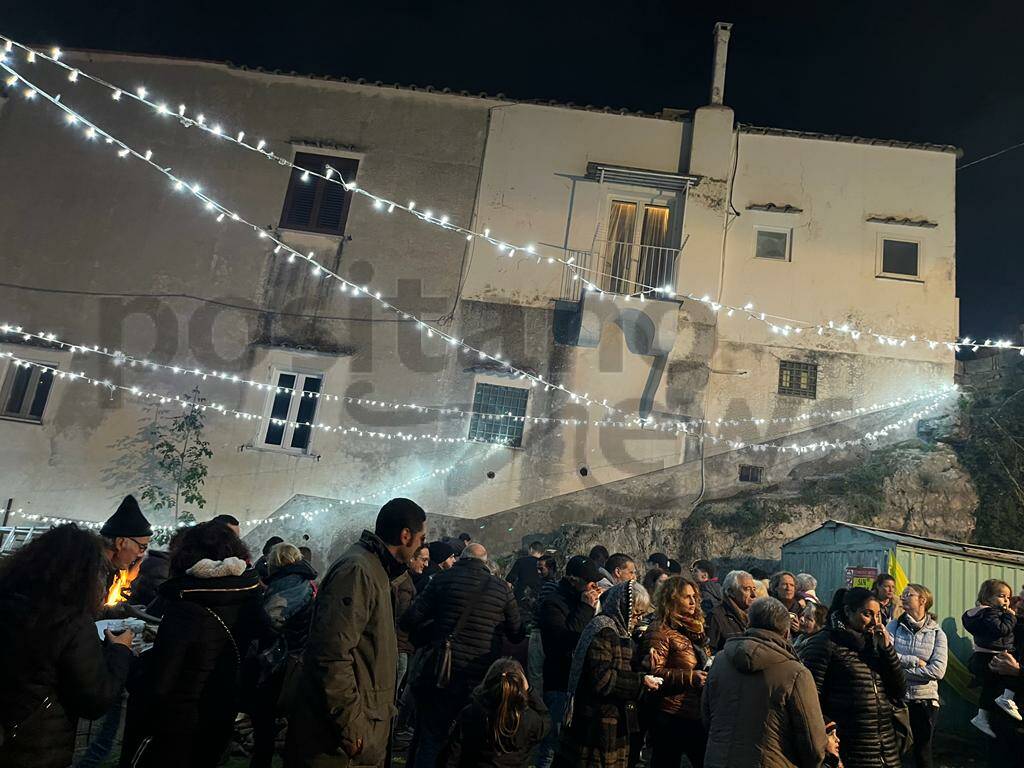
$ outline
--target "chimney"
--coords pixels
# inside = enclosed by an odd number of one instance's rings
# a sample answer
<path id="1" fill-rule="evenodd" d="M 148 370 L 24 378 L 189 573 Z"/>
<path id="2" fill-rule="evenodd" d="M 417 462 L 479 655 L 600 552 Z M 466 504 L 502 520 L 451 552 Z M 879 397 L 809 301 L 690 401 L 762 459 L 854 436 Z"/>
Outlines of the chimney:
<path id="1" fill-rule="evenodd" d="M 714 30 L 715 46 L 714 46 L 712 79 L 710 99 L 711 105 L 723 105 L 728 50 L 728 45 L 731 33 L 732 24 L 727 22 L 716 22 Z"/>

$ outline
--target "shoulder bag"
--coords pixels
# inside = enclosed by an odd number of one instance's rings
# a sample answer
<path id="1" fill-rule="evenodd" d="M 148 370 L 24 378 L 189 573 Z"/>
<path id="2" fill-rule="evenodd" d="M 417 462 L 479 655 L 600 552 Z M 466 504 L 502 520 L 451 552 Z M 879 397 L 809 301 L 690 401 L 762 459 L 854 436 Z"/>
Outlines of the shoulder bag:
<path id="1" fill-rule="evenodd" d="M 435 661 L 436 688 L 447 688 L 451 681 L 453 646 L 454 640 L 464 628 L 492 577 L 488 573 L 480 583 L 478 587 L 470 596 L 458 620 L 451 633 L 446 636 L 437 649 L 437 655 Z"/>

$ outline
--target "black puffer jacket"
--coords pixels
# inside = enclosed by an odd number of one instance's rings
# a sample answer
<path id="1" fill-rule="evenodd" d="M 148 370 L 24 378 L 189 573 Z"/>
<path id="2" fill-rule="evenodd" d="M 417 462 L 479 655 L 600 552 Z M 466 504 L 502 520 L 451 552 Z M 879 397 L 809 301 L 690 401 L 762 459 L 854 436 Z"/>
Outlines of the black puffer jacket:
<path id="1" fill-rule="evenodd" d="M 263 631 L 262 589 L 256 572 L 234 557 L 223 561 L 200 561 L 189 575 L 169 579 L 159 590 L 167 605 L 153 648 L 144 655 L 144 671 L 131 687 L 121 766 L 126 766 L 140 745 L 146 746 L 138 766 L 216 766 L 228 741 L 237 709 L 240 662 L 250 644 Z M 236 571 L 219 564 L 240 564 Z M 199 573 L 196 569 L 204 564 L 213 564 Z"/>
<path id="2" fill-rule="evenodd" d="M 500 656 L 504 640 L 518 642 L 525 638 L 518 607 L 509 584 L 501 578 L 491 575 L 485 563 L 476 559 L 460 559 L 452 568 L 435 576 L 400 619 L 399 628 L 415 637 L 420 634 L 415 630 L 432 621 L 429 634 L 431 643 L 439 644 L 453 631 L 465 607 L 472 601 L 472 611 L 461 632 L 453 641 L 452 680 L 465 689 L 471 689 L 481 682 L 490 664 Z M 486 579 L 486 585 L 482 594 L 475 595 Z"/>
<path id="3" fill-rule="evenodd" d="M 155 600 L 160 586 L 169 578 L 170 552 L 159 550 L 149 550 L 146 556 L 141 562 L 138 575 L 131 585 L 131 597 L 130 602 L 134 605 L 143 605 L 147 606 Z"/>
<path id="4" fill-rule="evenodd" d="M 582 600 L 581 593 L 564 577 L 555 589 L 547 593 L 537 610 L 537 618 L 545 656 L 543 665 L 544 687 L 546 691 L 566 691 L 573 654 L 582 632 L 595 614 L 595 609 Z"/>
<path id="5" fill-rule="evenodd" d="M 851 631 L 834 620 L 829 627 L 812 636 L 799 651 L 800 658 L 813 674 L 825 718 L 835 720 L 840 741 L 840 755 L 845 768 L 900 768 L 901 763 L 892 722 L 892 701 L 902 702 L 906 689 L 906 681 L 897 656 L 891 645 L 883 645 L 860 633 Z"/>
<path id="6" fill-rule="evenodd" d="M 100 641 L 91 617 L 85 614 L 69 622 L 42 621 L 41 625 L 31 626 L 31 619 L 40 610 L 19 594 L 0 596 L 0 657 L 4 662 L 3 694 L 0 698 L 0 719 L 7 734 L 0 750 L 0 766 L 7 768 L 64 768 L 71 763 L 78 718 L 95 719 L 105 714 L 122 692 L 132 659 L 131 651 L 126 647 Z M 17 730 L 12 738 L 11 730 L 16 724 Z"/>

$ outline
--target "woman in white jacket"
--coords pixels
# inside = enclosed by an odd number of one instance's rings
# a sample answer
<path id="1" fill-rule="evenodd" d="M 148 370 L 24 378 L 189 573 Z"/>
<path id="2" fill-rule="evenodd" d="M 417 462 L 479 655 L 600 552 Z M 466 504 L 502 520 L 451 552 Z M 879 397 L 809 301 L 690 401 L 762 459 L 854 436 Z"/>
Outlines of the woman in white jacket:
<path id="1" fill-rule="evenodd" d="M 939 700 L 938 681 L 942 679 L 947 668 L 948 648 L 947 638 L 930 611 L 933 604 L 933 593 L 925 586 L 918 584 L 908 584 L 901 596 L 903 614 L 888 623 L 887 628 L 908 683 L 906 697 L 913 736 L 913 764 L 918 768 L 932 768 L 931 745 Z"/>

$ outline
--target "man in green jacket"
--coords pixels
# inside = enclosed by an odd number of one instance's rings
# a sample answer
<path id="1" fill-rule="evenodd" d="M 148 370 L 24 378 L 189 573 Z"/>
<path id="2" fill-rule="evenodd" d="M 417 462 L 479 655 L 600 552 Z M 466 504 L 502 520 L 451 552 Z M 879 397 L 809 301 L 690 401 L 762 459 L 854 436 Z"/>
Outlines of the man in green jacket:
<path id="1" fill-rule="evenodd" d="M 400 575 L 426 539 L 425 511 L 409 499 L 395 498 L 386 503 L 378 513 L 374 532 L 367 531 L 328 569 L 319 589 L 295 697 L 291 703 L 284 764 L 290 768 L 345 768 L 360 766 L 381 766 L 385 763 L 390 723 L 393 716 L 398 655 L 390 581 Z"/>
<path id="2" fill-rule="evenodd" d="M 709 733 L 703 768 L 818 768 L 825 760 L 827 738 L 813 675 L 800 661 L 788 640 L 790 618 L 787 608 L 773 597 L 755 599 L 748 610 L 749 628 L 741 635 L 728 639 L 723 649 L 715 657 L 701 697 L 702 717 Z"/>

